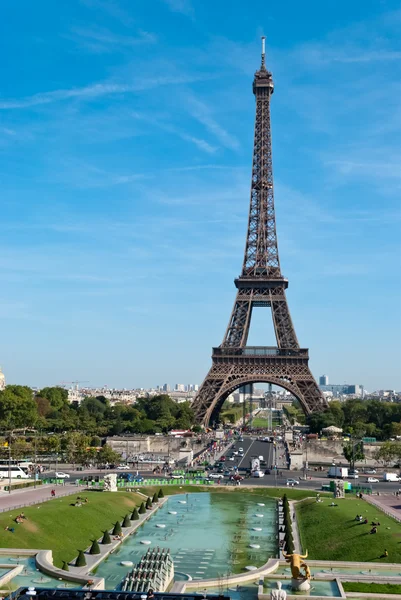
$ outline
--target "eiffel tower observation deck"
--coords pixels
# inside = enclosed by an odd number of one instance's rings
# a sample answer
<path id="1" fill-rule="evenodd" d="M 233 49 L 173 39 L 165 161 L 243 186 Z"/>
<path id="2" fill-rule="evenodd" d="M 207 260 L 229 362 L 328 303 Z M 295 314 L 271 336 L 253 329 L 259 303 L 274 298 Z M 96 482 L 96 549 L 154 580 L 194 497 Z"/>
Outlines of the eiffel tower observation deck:
<path id="1" fill-rule="evenodd" d="M 270 104 L 274 89 L 272 73 L 266 69 L 265 40 L 263 36 L 260 68 L 256 71 L 253 82 L 253 91 L 256 101 L 256 110 L 249 215 L 244 257 L 241 275 L 234 281 L 237 291 L 236 297 L 224 338 L 220 346 L 213 348 L 212 365 L 193 403 L 193 408 L 198 421 L 206 426 L 216 420 L 223 404 L 228 395 L 240 386 L 260 382 L 278 385 L 291 392 L 299 401 L 306 414 L 323 410 L 327 405 L 308 366 L 309 354 L 307 348 L 300 348 L 286 299 L 287 279 L 282 276 L 278 249 L 274 197 Z M 247 346 L 253 307 L 270 308 L 277 346 Z"/>

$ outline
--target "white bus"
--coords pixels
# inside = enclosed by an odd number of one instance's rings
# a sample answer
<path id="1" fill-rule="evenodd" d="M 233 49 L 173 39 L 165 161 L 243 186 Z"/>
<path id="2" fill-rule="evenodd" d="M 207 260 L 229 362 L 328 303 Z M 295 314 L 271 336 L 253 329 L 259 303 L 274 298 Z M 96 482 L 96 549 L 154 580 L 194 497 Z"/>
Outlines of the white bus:
<path id="1" fill-rule="evenodd" d="M 0 460 L 0 479 L 7 479 L 11 476 L 12 479 L 28 479 L 29 477 L 28 473 L 28 469 L 21 468 L 21 466 L 14 462 L 9 463 L 9 462 L 4 460 Z"/>

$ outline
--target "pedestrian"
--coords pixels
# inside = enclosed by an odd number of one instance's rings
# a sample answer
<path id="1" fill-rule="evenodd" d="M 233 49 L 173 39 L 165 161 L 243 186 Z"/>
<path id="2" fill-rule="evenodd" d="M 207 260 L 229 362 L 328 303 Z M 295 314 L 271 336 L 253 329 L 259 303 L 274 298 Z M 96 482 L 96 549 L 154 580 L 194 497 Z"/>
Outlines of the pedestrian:
<path id="1" fill-rule="evenodd" d="M 52 489 L 51 492 L 51 497 L 53 497 L 53 499 L 56 495 L 55 489 Z"/>

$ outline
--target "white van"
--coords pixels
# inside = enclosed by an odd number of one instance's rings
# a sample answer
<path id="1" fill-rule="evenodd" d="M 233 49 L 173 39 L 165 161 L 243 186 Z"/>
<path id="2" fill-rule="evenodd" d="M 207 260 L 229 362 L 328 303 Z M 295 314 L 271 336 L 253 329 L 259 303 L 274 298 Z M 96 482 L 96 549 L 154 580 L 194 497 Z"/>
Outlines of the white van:
<path id="1" fill-rule="evenodd" d="M 260 470 L 257 470 L 253 472 L 253 477 L 261 478 L 264 477 L 264 472 Z"/>

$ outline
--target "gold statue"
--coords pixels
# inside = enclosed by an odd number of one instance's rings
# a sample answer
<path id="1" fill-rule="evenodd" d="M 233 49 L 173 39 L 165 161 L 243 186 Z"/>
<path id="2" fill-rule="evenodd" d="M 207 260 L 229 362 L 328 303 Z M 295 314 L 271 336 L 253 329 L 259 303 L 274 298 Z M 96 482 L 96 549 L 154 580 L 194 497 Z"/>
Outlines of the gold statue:
<path id="1" fill-rule="evenodd" d="M 307 558 L 308 553 L 307 550 L 305 555 L 295 554 L 296 553 L 290 554 L 284 554 L 286 561 L 290 563 L 291 567 L 292 578 L 295 579 L 303 579 L 303 580 L 311 578 L 311 573 L 309 567 L 305 562 L 301 562 L 301 560 Z M 305 571 L 303 572 L 301 571 L 301 567 Z"/>

